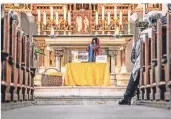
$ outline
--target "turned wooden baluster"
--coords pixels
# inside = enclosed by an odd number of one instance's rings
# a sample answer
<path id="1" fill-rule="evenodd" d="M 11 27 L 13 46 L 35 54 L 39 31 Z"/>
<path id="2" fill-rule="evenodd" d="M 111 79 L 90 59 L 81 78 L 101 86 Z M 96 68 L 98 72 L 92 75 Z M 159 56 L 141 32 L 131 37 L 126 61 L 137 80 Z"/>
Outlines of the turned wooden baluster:
<path id="1" fill-rule="evenodd" d="M 165 79 L 166 83 L 166 86 L 165 99 L 167 101 L 171 100 L 171 92 L 169 91 L 171 91 L 169 87 L 168 88 L 169 84 L 171 88 L 171 13 L 167 13 L 167 57 L 166 72 L 167 70 L 166 75 L 166 81 Z M 170 80 L 170 84 L 169 82 Z"/>
<path id="2" fill-rule="evenodd" d="M 29 55 L 28 52 L 28 42 L 27 41 L 28 37 L 26 35 L 25 38 L 25 56 L 26 54 L 25 59 L 25 100 L 28 100 L 28 87 L 29 89 L 28 85 L 29 73 L 28 64 L 29 66 L 28 61 L 29 61 L 28 56 Z"/>
<path id="3" fill-rule="evenodd" d="M 156 101 L 161 100 L 161 91 L 159 87 L 159 86 L 161 79 L 161 55 L 162 53 L 161 46 L 162 34 L 161 36 L 162 32 L 162 24 L 160 19 L 158 20 L 157 21 L 157 66 L 156 79 L 155 77 L 156 83 L 156 90 L 155 99 L 158 100 Z"/>
<path id="4" fill-rule="evenodd" d="M 17 46 L 17 21 L 13 20 L 12 29 L 12 55 L 14 62 L 13 66 L 12 64 L 13 72 L 13 77 L 10 78 L 13 78 L 14 84 L 14 85 L 13 100 L 16 101 L 18 100 L 17 91 L 18 77 L 18 68 L 16 66 L 16 62 L 17 64 L 16 60 Z"/>
<path id="5" fill-rule="evenodd" d="M 144 56 L 145 60 L 145 66 L 144 79 L 145 92 L 144 97 L 145 101 L 148 97 L 147 96 L 147 86 L 149 78 L 148 77 L 148 72 L 149 58 L 149 46 L 148 35 L 146 32 L 145 37 L 145 58 Z"/>
<path id="6" fill-rule="evenodd" d="M 152 31 L 151 34 L 152 38 L 151 39 L 151 66 L 150 79 L 150 83 L 151 87 L 150 92 L 150 100 L 154 100 L 155 98 L 154 94 L 155 94 L 154 86 L 155 87 L 156 86 L 155 83 L 155 65 L 153 63 L 153 59 L 155 59 L 155 35 L 156 35 L 154 31 Z"/>
<path id="7" fill-rule="evenodd" d="M 9 60 L 9 56 L 8 56 L 5 62 L 5 69 L 6 67 L 5 72 L 5 76 L 4 74 L 5 78 L 4 76 L 6 83 L 5 97 L 5 101 L 10 101 L 11 97 L 10 92 L 11 75 L 11 69 L 10 65 L 8 61 Z M 5 49 L 4 47 L 5 51 L 6 52 L 9 54 L 10 37 L 9 29 L 10 27 L 9 18 L 10 20 L 9 15 L 7 12 L 4 17 L 4 36 L 5 44 L 4 42 L 5 46 Z"/>
<path id="8" fill-rule="evenodd" d="M 19 78 L 18 84 L 19 92 L 19 99 L 17 100 L 22 101 L 23 99 L 22 89 L 23 81 L 23 71 L 21 66 L 22 64 L 22 48 L 23 50 L 22 43 L 22 32 L 20 29 L 18 32 L 18 40 L 17 38 L 18 42 L 18 52 L 17 50 L 18 58 L 18 62 L 20 66 L 19 69 L 19 74 L 18 72 Z"/>

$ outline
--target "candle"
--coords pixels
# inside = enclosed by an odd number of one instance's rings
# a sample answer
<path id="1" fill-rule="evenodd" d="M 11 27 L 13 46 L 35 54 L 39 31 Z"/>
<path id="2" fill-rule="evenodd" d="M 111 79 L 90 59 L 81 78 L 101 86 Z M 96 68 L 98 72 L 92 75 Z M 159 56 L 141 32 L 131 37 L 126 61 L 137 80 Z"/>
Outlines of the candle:
<path id="1" fill-rule="evenodd" d="M 128 9 L 128 34 L 130 34 L 130 29 L 131 31 L 130 26 L 130 18 L 131 12 L 130 14 L 130 9 Z"/>
<path id="2" fill-rule="evenodd" d="M 68 13 L 68 23 L 70 26 L 71 22 L 71 15 L 69 11 Z"/>
<path id="3" fill-rule="evenodd" d="M 46 14 L 44 10 L 44 19 L 43 24 L 46 25 Z"/>
<path id="4" fill-rule="evenodd" d="M 56 12 L 56 23 L 58 26 L 58 12 Z"/>
<path id="5" fill-rule="evenodd" d="M 51 15 L 51 20 L 53 20 L 53 9 L 54 8 L 50 7 Z"/>
<path id="6" fill-rule="evenodd" d="M 98 25 L 98 12 L 96 12 L 96 25 Z"/>
<path id="7" fill-rule="evenodd" d="M 117 7 L 115 5 L 114 14 L 114 19 L 117 19 Z"/>
<path id="8" fill-rule="evenodd" d="M 110 25 L 110 12 L 108 12 L 108 25 Z"/>
<path id="9" fill-rule="evenodd" d="M 104 20 L 104 6 L 102 6 L 102 20 Z"/>
<path id="10" fill-rule="evenodd" d="M 120 26 L 122 23 L 122 12 L 120 10 Z"/>
<path id="11" fill-rule="evenodd" d="M 39 23 L 41 18 L 40 17 L 40 10 L 38 10 L 38 21 Z"/>
<path id="12" fill-rule="evenodd" d="M 130 21 L 130 9 L 128 9 L 128 21 Z"/>
<path id="13" fill-rule="evenodd" d="M 64 6 L 64 19 L 66 22 L 66 6 Z"/>

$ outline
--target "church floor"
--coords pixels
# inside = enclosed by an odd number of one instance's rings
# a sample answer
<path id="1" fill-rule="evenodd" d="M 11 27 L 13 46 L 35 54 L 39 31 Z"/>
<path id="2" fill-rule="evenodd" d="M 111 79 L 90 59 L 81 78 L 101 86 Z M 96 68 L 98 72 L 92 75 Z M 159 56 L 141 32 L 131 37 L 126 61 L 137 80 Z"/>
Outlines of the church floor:
<path id="1" fill-rule="evenodd" d="M 167 110 L 163 109 L 155 108 L 140 106 L 134 106 L 136 105 L 130 106 L 120 106 L 116 104 L 112 105 L 48 105 L 40 106 L 42 105 L 33 106 L 17 109 L 12 110 L 4 112 L 2 112 L 2 119 L 171 119 L 171 110 Z"/>

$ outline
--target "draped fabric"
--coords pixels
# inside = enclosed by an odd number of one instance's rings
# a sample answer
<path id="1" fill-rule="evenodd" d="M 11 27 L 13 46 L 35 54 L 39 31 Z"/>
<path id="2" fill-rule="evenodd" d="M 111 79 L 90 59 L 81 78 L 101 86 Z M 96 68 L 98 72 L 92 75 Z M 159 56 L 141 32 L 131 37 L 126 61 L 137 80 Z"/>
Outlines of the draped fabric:
<path id="1" fill-rule="evenodd" d="M 132 49 L 131 58 L 132 63 L 134 63 L 133 71 L 132 72 L 132 76 L 134 79 L 134 81 L 137 79 L 138 73 L 140 70 L 140 50 L 141 46 L 140 48 L 142 40 L 140 40 L 134 45 L 136 46 Z"/>
<path id="2" fill-rule="evenodd" d="M 109 66 L 108 63 L 68 63 L 66 67 L 66 69 L 64 77 L 64 85 L 69 86 L 107 86 L 111 85 L 110 78 Z"/>
<path id="3" fill-rule="evenodd" d="M 95 46 L 94 47 L 95 56 L 99 55 L 100 42 L 98 38 L 97 40 L 97 45 Z"/>

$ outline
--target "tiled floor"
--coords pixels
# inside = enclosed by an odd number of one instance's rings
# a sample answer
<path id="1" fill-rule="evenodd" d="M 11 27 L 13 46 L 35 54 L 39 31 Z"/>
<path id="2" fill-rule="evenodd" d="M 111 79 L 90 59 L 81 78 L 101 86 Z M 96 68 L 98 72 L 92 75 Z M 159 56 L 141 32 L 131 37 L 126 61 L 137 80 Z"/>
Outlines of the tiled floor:
<path id="1" fill-rule="evenodd" d="M 171 111 L 163 109 L 146 107 L 140 106 L 120 106 L 116 104 L 114 105 L 51 105 L 53 106 L 47 105 L 42 106 L 36 105 L 38 106 L 32 106 L 24 108 L 16 109 L 4 112 L 2 112 L 2 119 L 171 119 Z"/>

